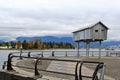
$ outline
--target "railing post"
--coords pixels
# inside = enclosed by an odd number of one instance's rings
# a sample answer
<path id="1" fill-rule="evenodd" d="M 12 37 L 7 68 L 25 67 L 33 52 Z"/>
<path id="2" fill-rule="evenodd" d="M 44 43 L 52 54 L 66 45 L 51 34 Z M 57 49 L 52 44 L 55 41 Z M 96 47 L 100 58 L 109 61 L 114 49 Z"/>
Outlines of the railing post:
<path id="1" fill-rule="evenodd" d="M 104 63 L 103 66 L 100 77 L 100 80 L 104 80 L 104 74 L 106 66 Z"/>
<path id="2" fill-rule="evenodd" d="M 111 56 L 111 50 L 110 52 L 110 58 Z"/>
<path id="3" fill-rule="evenodd" d="M 77 62 L 75 69 L 75 80 L 79 80 L 77 70 L 78 72 L 78 66 L 79 62 Z"/>
<path id="4" fill-rule="evenodd" d="M 35 74 L 34 72 L 35 76 L 38 75 L 39 75 L 39 73 L 37 69 L 37 64 L 39 59 L 37 59 L 35 65 Z"/>
<path id="5" fill-rule="evenodd" d="M 108 54 L 109 52 L 107 50 L 106 54 L 107 58 L 109 55 Z"/>
<path id="6" fill-rule="evenodd" d="M 116 58 L 117 56 L 117 51 L 116 53 Z"/>
<path id="7" fill-rule="evenodd" d="M 99 69 L 104 68 L 104 63 L 100 62 L 96 67 L 92 77 L 92 80 L 98 80 L 98 78 L 97 74 L 99 70 Z M 102 75 L 100 75 L 100 78 L 102 78 Z M 102 80 L 104 79 L 99 79 Z"/>
<path id="8" fill-rule="evenodd" d="M 80 80 L 82 80 L 82 68 L 83 62 L 82 60 L 79 68 L 79 76 Z"/>
<path id="9" fill-rule="evenodd" d="M 78 42 L 78 48 L 77 55 L 78 59 L 80 55 L 79 52 L 80 46 L 80 42 Z"/>
<path id="10" fill-rule="evenodd" d="M 94 53 L 93 55 L 94 52 L 92 50 L 92 57 L 94 57 Z"/>
<path id="11" fill-rule="evenodd" d="M 120 50 L 119 52 L 119 58 L 120 56 Z"/>
<path id="12" fill-rule="evenodd" d="M 12 53 L 11 52 L 8 56 L 7 67 L 7 69 L 8 71 L 13 70 L 11 62 L 12 56 L 11 58 Z"/>
<path id="13" fill-rule="evenodd" d="M 81 71 L 82 69 L 83 61 L 78 61 L 75 68 L 75 80 L 82 80 L 82 75 Z M 80 66 L 80 68 L 79 65 L 79 63 L 81 63 Z M 78 72 L 79 72 L 79 76 L 78 77 Z M 78 66 L 79 68 L 79 71 L 78 70 Z"/>
<path id="14" fill-rule="evenodd" d="M 20 50 L 20 59 L 22 59 L 22 47 Z"/>
<path id="15" fill-rule="evenodd" d="M 67 57 L 67 50 L 65 56 Z"/>
<path id="16" fill-rule="evenodd" d="M 41 57 L 44 57 L 42 52 Z"/>
<path id="17" fill-rule="evenodd" d="M 2 66 L 3 71 L 4 70 L 6 65 L 6 61 L 5 60 L 3 65 Z"/>
<path id="18" fill-rule="evenodd" d="M 54 51 L 52 51 L 52 56 L 56 56 L 54 54 Z"/>
<path id="19" fill-rule="evenodd" d="M 41 57 L 45 57 L 43 55 L 43 51 L 42 50 Z"/>
<path id="20" fill-rule="evenodd" d="M 100 60 L 101 56 L 101 49 L 102 45 L 101 47 L 101 41 L 99 41 L 99 57 L 98 57 Z"/>
<path id="21" fill-rule="evenodd" d="M 40 75 L 40 78 L 43 76 L 39 74 L 41 73 L 38 72 L 37 66 L 39 59 L 37 59 L 35 65 L 35 71 L 34 75 L 36 76 Z"/>
<path id="22" fill-rule="evenodd" d="M 32 57 L 31 56 L 30 53 L 32 52 L 28 52 L 28 58 Z"/>

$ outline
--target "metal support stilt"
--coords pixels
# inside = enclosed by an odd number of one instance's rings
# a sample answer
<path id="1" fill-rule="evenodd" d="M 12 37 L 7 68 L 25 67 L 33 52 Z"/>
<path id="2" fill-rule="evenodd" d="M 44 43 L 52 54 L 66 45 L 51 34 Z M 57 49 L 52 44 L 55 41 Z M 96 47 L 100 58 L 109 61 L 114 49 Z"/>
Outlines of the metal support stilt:
<path id="1" fill-rule="evenodd" d="M 101 41 L 99 41 L 99 60 L 101 57 Z"/>
<path id="2" fill-rule="evenodd" d="M 86 43 L 86 56 L 89 57 L 89 50 L 90 44 L 88 40 Z"/>
<path id="3" fill-rule="evenodd" d="M 80 43 L 79 45 L 79 43 L 81 42 L 78 42 L 78 48 L 77 57 L 81 56 L 79 54 Z"/>

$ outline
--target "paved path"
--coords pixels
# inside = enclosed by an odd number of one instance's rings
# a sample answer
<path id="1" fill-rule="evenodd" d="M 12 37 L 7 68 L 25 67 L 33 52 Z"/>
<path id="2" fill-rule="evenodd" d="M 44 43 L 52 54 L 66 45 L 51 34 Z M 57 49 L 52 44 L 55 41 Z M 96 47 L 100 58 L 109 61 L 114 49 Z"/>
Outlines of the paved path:
<path id="1" fill-rule="evenodd" d="M 72 62 L 68 62 L 58 61 L 52 61 L 47 70 L 51 71 L 62 72 L 66 73 L 75 74 L 75 69 L 76 63 Z M 88 67 L 82 66 L 82 75 L 91 76 L 92 76 L 92 75 L 94 71 L 91 69 L 86 68 Z M 105 75 L 105 77 L 104 75 L 105 80 L 116 80 L 112 78 Z M 98 75 L 99 75 L 99 74 L 98 73 Z M 88 78 L 88 80 L 89 80 L 89 79 Z"/>
<path id="2" fill-rule="evenodd" d="M 50 71 L 62 72 L 66 73 L 75 74 L 75 67 L 76 63 L 72 62 L 68 62 L 58 61 L 52 61 L 48 68 L 46 69 Z M 34 76 L 34 73 L 32 72 L 28 72 L 21 69 L 17 67 L 14 67 L 15 70 L 21 74 L 30 76 Z M 40 80 L 48 80 L 46 79 L 53 80 L 71 80 L 69 79 L 64 79 L 50 76 L 46 75 L 48 76 L 44 75 L 43 75 L 42 79 L 37 79 Z M 89 76 L 87 75 L 91 76 L 93 72 L 93 70 L 86 68 L 88 67 L 83 66 L 82 69 L 83 76 L 84 75 L 86 75 Z M 116 80 L 112 78 L 105 75 L 105 80 Z M 16 65 L 16 63 L 20 61 L 21 60 L 16 60 L 18 61 L 14 61 L 13 64 Z M 88 80 L 90 80 L 89 78 Z"/>
<path id="3" fill-rule="evenodd" d="M 17 72 L 23 76 L 32 77 L 34 77 L 34 73 L 33 72 L 29 72 L 21 69 L 17 67 L 14 67 L 14 71 L 15 69 L 16 71 Z M 64 79 L 50 76 L 43 75 L 42 78 L 38 78 L 37 80 L 66 80 L 68 79 Z M 11 63 L 14 65 L 17 65 L 15 64 L 21 61 L 22 60 L 17 60 Z"/>

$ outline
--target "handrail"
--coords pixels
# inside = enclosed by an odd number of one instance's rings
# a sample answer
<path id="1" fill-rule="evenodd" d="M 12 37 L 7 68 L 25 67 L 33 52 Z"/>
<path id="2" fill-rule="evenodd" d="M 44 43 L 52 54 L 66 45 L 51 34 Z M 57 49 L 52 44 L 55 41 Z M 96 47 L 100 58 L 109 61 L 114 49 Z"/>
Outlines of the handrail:
<path id="1" fill-rule="evenodd" d="M 56 51 L 51 50 L 51 51 L 48 50 L 41 50 L 41 51 L 37 51 L 37 52 L 41 52 L 44 53 L 44 52 L 51 52 L 52 54 L 50 54 L 55 56 L 55 54 L 57 54 L 58 52 L 61 52 L 62 53 L 64 52 L 64 54 L 65 56 L 68 56 L 68 54 L 69 52 L 73 52 L 76 53 L 75 55 L 77 55 L 77 53 L 78 51 L 75 50 L 71 50 L 70 51 L 69 50 L 67 51 L 66 49 L 65 51 L 58 51 L 58 50 Z M 103 55 L 102 56 L 111 56 L 112 55 L 112 53 L 115 54 L 116 56 L 120 56 L 120 51 L 113 51 L 113 50 L 104 50 L 104 51 L 101 51 Z M 89 56 L 91 55 L 91 56 L 100 56 L 98 55 L 99 51 L 97 50 L 94 51 L 94 50 L 91 50 L 89 51 Z M 86 53 L 86 51 L 81 51 L 80 49 L 79 54 L 83 54 L 79 56 L 85 56 L 86 54 L 83 53 Z M 30 51 L 31 53 L 36 51 Z M 114 52 L 114 53 L 113 52 Z M 103 53 L 104 53 L 104 54 Z"/>
<path id="2" fill-rule="evenodd" d="M 59 61 L 72 62 L 76 62 L 75 73 L 75 80 L 82 80 L 82 77 L 91 78 L 93 79 L 91 80 L 98 80 L 97 75 L 98 72 L 101 68 L 102 70 L 100 77 L 100 80 L 104 80 L 104 76 L 105 64 L 103 62 L 89 61 L 74 60 L 68 59 L 60 59 L 46 58 L 41 57 L 41 58 L 34 57 L 28 56 L 16 56 L 11 53 L 8 55 L 7 68 L 7 70 L 10 71 L 10 70 L 14 70 L 12 67 L 12 63 L 11 65 L 12 58 L 19 57 L 33 59 L 37 59 L 35 63 L 35 65 L 34 72 L 35 70 L 34 75 L 37 76 L 35 75 L 39 75 L 41 74 L 37 71 L 39 70 L 41 70 L 37 68 L 37 63 L 38 65 L 39 60 L 50 60 Z M 86 76 L 82 75 L 81 70 L 82 70 L 82 66 L 85 62 L 86 63 L 98 64 L 96 67 L 96 68 L 92 76 Z M 78 67 L 79 69 L 79 77 L 77 72 L 78 71 Z M 79 65 L 80 63 L 80 67 Z"/>
<path id="3" fill-rule="evenodd" d="M 86 77 L 86 78 L 92 78 L 92 80 L 98 80 L 96 79 L 97 73 L 101 68 L 105 67 L 103 65 L 105 64 L 103 62 L 95 62 L 95 61 L 80 61 L 81 60 L 51 59 L 51 58 L 38 58 L 35 64 L 35 73 L 36 75 L 40 75 L 40 73 L 38 72 L 38 69 L 37 69 L 37 64 L 39 60 L 55 60 L 55 61 L 65 61 L 65 62 L 77 62 L 77 64 L 76 64 L 76 68 L 75 68 L 75 80 L 82 80 L 82 77 Z M 94 64 L 96 63 L 96 64 L 99 64 L 97 65 L 95 70 L 93 74 L 93 76 L 85 76 L 81 74 L 82 67 L 83 63 L 94 63 Z M 80 64 L 80 68 L 79 68 L 79 79 L 77 74 L 77 68 L 79 67 L 78 65 Z M 104 80 L 104 78 L 101 79 L 100 80 Z M 103 75 L 102 73 L 101 75 Z M 80 64 L 81 63 L 81 64 Z M 103 72 L 102 72 L 103 73 Z M 104 76 L 103 76 L 104 77 Z"/>
<path id="4" fill-rule="evenodd" d="M 37 51 L 38 50 L 34 51 L 29 50 L 31 51 L 25 51 L 15 52 L 11 52 L 14 54 L 19 53 L 20 55 L 21 56 L 22 56 L 23 53 L 27 53 L 27 56 L 30 57 L 31 57 L 32 52 L 33 53 L 37 53 L 40 52 L 40 54 L 45 54 L 43 53 L 49 52 L 50 54 L 48 55 L 55 56 L 56 56 L 58 52 L 61 52 L 62 54 L 61 55 L 65 54 L 63 55 L 66 56 L 70 56 L 68 54 L 76 56 L 75 55 L 77 56 L 77 51 L 75 50 L 61 50 L 63 51 L 57 50 L 39 50 Z M 106 51 L 101 51 L 102 52 L 102 56 L 111 56 L 113 54 L 117 55 L 115 56 L 120 56 L 120 51 L 108 50 L 104 50 Z M 89 52 L 89 56 L 99 56 L 98 53 L 99 51 L 95 50 L 97 51 L 90 50 Z M 80 56 L 84 56 L 86 55 L 86 53 L 85 55 L 86 51 L 82 51 L 80 50 L 79 52 Z M 76 54 L 70 54 L 74 52 Z M 21 60 L 22 58 L 20 56 L 20 58 Z M 63 52 L 64 52 L 65 53 L 63 53 Z M 84 54 L 84 52 L 85 52 L 85 53 Z M 96 52 L 96 53 L 95 54 L 95 52 Z M 81 54 L 82 54 L 83 55 L 81 55 Z"/>
<path id="5" fill-rule="evenodd" d="M 103 71 L 105 67 L 105 64 L 102 62 L 100 62 L 96 67 L 96 68 L 93 74 L 93 78 L 92 80 L 94 80 L 94 79 L 97 80 L 98 80 L 97 73 L 101 68 L 103 68 L 102 71 L 101 75 L 100 76 L 100 80 L 104 80 L 104 74 L 103 76 L 104 72 L 103 74 L 104 71 Z"/>
<path id="6" fill-rule="evenodd" d="M 82 69 L 83 62 L 81 62 L 79 70 L 79 76 L 80 80 L 82 80 L 82 71 L 81 73 Z"/>

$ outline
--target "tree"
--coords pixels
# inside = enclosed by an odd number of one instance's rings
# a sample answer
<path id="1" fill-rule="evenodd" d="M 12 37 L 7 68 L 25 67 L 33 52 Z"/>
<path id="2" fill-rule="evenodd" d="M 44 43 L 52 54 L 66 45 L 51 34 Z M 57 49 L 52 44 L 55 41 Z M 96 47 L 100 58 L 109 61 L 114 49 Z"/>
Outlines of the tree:
<path id="1" fill-rule="evenodd" d="M 62 42 L 60 42 L 59 47 L 59 48 L 63 48 L 64 43 Z"/>
<path id="2" fill-rule="evenodd" d="M 0 43 L 0 46 L 2 46 L 2 43 Z"/>
<path id="3" fill-rule="evenodd" d="M 54 49 L 58 48 L 58 45 L 56 43 L 54 43 L 53 48 L 56 48 Z"/>
<path id="4" fill-rule="evenodd" d="M 46 44 L 43 44 L 43 48 L 46 49 L 47 49 L 47 48 Z"/>
<path id="5" fill-rule="evenodd" d="M 40 38 L 38 41 L 37 39 L 37 43 L 38 49 L 44 49 L 44 46 Z"/>
<path id="6" fill-rule="evenodd" d="M 2 42 L 1 45 L 2 46 L 6 46 L 6 42 Z"/>
<path id="7" fill-rule="evenodd" d="M 34 49 L 37 49 L 38 47 L 37 39 L 34 44 Z"/>
<path id="8" fill-rule="evenodd" d="M 6 42 L 6 45 L 8 49 L 9 47 L 9 42 Z"/>
<path id="9" fill-rule="evenodd" d="M 21 41 L 17 41 L 16 45 L 17 49 L 20 49 L 22 45 Z"/>
<path id="10" fill-rule="evenodd" d="M 33 49 L 34 45 L 33 41 L 29 41 L 28 43 L 27 41 L 28 47 L 29 49 Z"/>
<path id="11" fill-rule="evenodd" d="M 10 43 L 12 48 L 15 48 L 16 47 L 16 43 L 12 41 Z"/>
<path id="12" fill-rule="evenodd" d="M 34 44 L 34 48 L 37 49 L 41 49 L 41 45 L 42 43 L 41 39 L 37 39 Z"/>
<path id="13" fill-rule="evenodd" d="M 28 45 L 25 39 L 22 44 L 22 48 L 24 49 L 28 49 Z"/>

